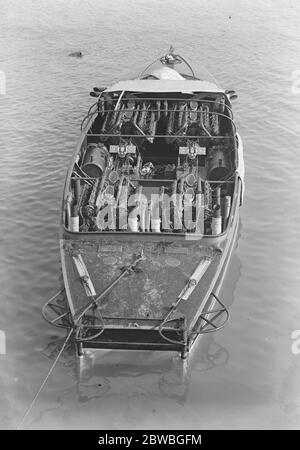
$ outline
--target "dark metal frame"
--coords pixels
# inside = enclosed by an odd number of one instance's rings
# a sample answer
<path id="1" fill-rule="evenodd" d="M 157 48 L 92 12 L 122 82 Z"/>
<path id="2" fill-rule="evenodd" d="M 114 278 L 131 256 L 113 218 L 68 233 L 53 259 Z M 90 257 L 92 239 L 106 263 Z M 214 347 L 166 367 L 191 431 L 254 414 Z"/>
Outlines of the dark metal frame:
<path id="1" fill-rule="evenodd" d="M 194 97 L 198 93 L 188 94 L 193 96 L 187 99 L 185 98 L 151 97 L 136 97 L 123 99 L 122 96 L 125 91 L 121 91 L 118 98 L 112 98 L 109 100 L 112 104 L 115 102 L 117 106 L 130 100 L 134 100 L 135 102 L 154 101 L 182 101 L 180 102 L 197 101 L 207 103 L 219 104 L 223 106 L 227 112 L 228 110 L 228 115 L 225 114 L 224 116 L 232 121 L 233 117 L 233 112 L 231 107 L 225 102 L 223 103 L 217 100 L 198 99 Z M 102 108 L 101 102 L 104 102 L 103 93 L 101 95 L 96 103 L 93 104 L 89 109 L 87 114 L 84 118 L 81 123 L 81 131 L 83 131 L 85 122 L 96 114 L 108 112 L 115 112 L 117 113 L 121 111 L 115 107 L 114 109 L 106 109 Z M 174 112 L 173 110 L 167 109 L 168 110 L 154 109 L 153 108 L 148 110 L 149 111 L 156 112 L 160 111 L 167 112 Z M 137 109 L 123 109 L 122 111 L 124 112 L 128 110 L 133 112 Z M 127 92 L 133 95 L 139 95 L 139 92 Z M 211 94 L 218 95 L 218 93 L 208 92 L 207 95 Z M 227 99 L 227 95 L 223 94 L 225 99 Z M 212 114 L 218 114 L 216 111 Z M 95 111 L 91 110 L 95 107 Z M 202 92 L 198 92 L 199 95 Z"/>

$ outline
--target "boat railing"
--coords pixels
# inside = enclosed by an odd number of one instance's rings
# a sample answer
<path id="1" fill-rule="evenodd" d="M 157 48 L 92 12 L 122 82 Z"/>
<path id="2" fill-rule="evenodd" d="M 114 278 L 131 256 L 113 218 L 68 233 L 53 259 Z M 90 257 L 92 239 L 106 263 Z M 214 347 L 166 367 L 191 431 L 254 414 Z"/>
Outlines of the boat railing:
<path id="1" fill-rule="evenodd" d="M 119 139 L 125 138 L 123 139 L 132 138 L 138 138 L 145 139 L 146 137 L 157 138 L 165 138 L 167 137 L 179 139 L 183 138 L 186 139 L 219 139 L 228 140 L 228 141 L 232 140 L 232 136 L 224 135 L 217 136 L 213 135 L 214 136 L 200 135 L 189 135 L 185 134 L 179 135 L 153 134 L 149 135 L 135 134 L 104 134 L 106 133 L 98 134 L 90 133 L 86 135 L 89 137 L 110 138 L 108 137 L 121 138 Z"/>
<path id="2" fill-rule="evenodd" d="M 126 108 L 125 104 L 129 101 L 134 101 L 135 103 L 150 102 L 176 102 L 187 103 L 193 101 L 201 102 L 205 104 L 211 104 L 218 105 L 224 108 L 224 112 L 222 113 L 215 111 L 208 111 L 207 114 L 217 114 L 229 119 L 233 124 L 233 112 L 230 106 L 220 100 L 213 100 L 193 98 L 187 99 L 176 97 L 168 98 L 136 97 L 124 99 L 122 97 L 122 92 L 119 97 L 114 99 L 104 100 L 103 95 L 99 98 L 97 102 L 92 105 L 89 109 L 81 124 L 81 133 L 88 122 L 93 116 L 100 114 L 103 115 L 110 112 L 121 113 L 129 111 L 133 114 L 139 110 L 136 108 Z M 152 112 L 163 113 L 174 112 L 174 109 L 170 108 L 147 108 L 147 112 Z M 107 100 L 112 106 L 111 108 L 104 108 L 104 104 Z"/>
<path id="3" fill-rule="evenodd" d="M 219 137 L 217 133 L 212 135 L 206 131 L 206 134 L 202 136 L 190 136 L 185 134 L 181 136 L 177 134 L 171 130 L 167 133 L 163 135 L 157 135 L 154 133 L 147 134 L 142 131 L 140 127 L 136 127 L 138 131 L 142 137 L 149 137 L 153 138 L 160 137 L 169 137 L 167 136 L 181 137 L 200 138 L 198 137 L 207 138 L 212 138 Z M 138 134 L 127 135 L 119 133 L 121 132 L 117 129 L 115 133 L 92 133 L 90 128 L 87 132 L 88 137 L 92 135 L 94 136 L 98 135 L 99 137 L 103 136 L 110 137 L 135 137 L 140 135 Z M 234 136 L 236 133 L 236 126 L 232 118 L 224 114 L 216 112 L 206 112 L 210 116 L 216 116 L 219 118 L 223 118 L 231 123 L 233 128 Z M 142 111 L 125 108 L 120 111 L 116 111 L 113 109 L 108 109 L 104 111 L 108 113 L 111 112 L 115 112 L 116 114 L 125 113 L 129 111 L 133 114 L 136 112 L 144 112 Z M 162 110 L 156 109 L 151 109 L 147 109 L 147 113 L 155 112 L 159 112 Z M 174 113 L 174 110 L 170 109 L 166 109 L 168 110 L 163 110 L 164 113 Z M 192 121 L 191 123 L 198 123 L 196 121 L 194 122 Z M 185 126 L 188 127 L 188 125 Z"/>
<path id="4" fill-rule="evenodd" d="M 188 98 L 188 99 L 180 97 L 131 97 L 123 99 L 122 97 L 123 91 L 119 96 L 115 98 L 111 98 L 108 100 L 104 99 L 104 97 L 102 94 L 99 98 L 98 101 L 91 106 L 88 112 L 88 114 L 92 107 L 96 105 L 100 105 L 106 101 L 108 101 L 119 106 L 121 103 L 125 103 L 129 101 L 139 102 L 152 101 L 174 101 L 181 102 L 198 101 L 200 102 L 218 104 L 224 106 L 225 110 L 226 110 L 233 115 L 232 107 L 220 100 L 212 100 L 204 98 L 203 99 L 195 97 Z M 137 91 L 136 93 L 130 93 L 134 95 L 140 95 Z"/>
<path id="5" fill-rule="evenodd" d="M 88 120 L 94 116 L 94 115 L 99 114 L 100 110 L 99 109 L 99 103 L 98 101 L 92 105 L 91 106 L 88 111 L 86 115 L 82 121 L 80 126 L 81 132 L 83 131 L 85 126 L 86 126 Z M 94 107 L 94 111 L 93 109 Z"/>

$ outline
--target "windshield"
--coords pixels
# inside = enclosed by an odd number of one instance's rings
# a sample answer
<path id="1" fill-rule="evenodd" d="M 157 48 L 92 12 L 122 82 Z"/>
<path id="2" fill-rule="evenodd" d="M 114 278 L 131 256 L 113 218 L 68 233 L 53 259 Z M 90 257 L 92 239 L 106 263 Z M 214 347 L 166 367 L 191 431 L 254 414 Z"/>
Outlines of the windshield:
<path id="1" fill-rule="evenodd" d="M 213 75 L 206 70 L 199 62 L 188 57 L 176 54 L 173 47 L 171 45 L 169 52 L 156 58 L 153 62 L 144 64 L 141 68 L 136 68 L 125 75 L 122 79 L 168 79 L 179 80 L 186 79 L 190 80 L 194 79 L 211 82 L 220 87 L 218 82 Z"/>

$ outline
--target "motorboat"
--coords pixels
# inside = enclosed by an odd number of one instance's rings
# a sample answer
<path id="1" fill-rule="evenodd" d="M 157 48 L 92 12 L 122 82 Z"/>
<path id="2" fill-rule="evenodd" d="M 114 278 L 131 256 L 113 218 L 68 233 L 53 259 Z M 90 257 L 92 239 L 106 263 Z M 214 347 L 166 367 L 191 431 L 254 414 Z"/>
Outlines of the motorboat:
<path id="1" fill-rule="evenodd" d="M 243 145 L 233 120 L 232 102 L 237 96 L 235 91 L 221 88 L 215 81 L 202 76 L 187 59 L 180 55 L 172 48 L 143 70 L 104 88 L 94 88 L 90 95 L 96 99 L 82 122 L 80 139 L 72 157 L 66 177 L 61 213 L 60 246 L 63 283 L 61 291 L 46 304 L 43 310 L 44 318 L 53 325 L 73 329 L 79 357 L 88 350 L 111 349 L 176 351 L 185 359 L 199 335 L 219 330 L 228 320 L 229 312 L 219 295 L 236 239 L 239 222 L 239 209 L 242 204 L 244 191 Z"/>

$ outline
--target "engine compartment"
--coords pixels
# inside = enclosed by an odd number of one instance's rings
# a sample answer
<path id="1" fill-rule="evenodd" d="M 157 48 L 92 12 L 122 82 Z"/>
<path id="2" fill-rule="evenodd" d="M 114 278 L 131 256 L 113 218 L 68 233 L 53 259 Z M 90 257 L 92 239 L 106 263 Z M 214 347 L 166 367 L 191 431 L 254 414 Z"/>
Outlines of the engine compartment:
<path id="1" fill-rule="evenodd" d="M 218 235 L 226 229 L 233 195 L 236 151 L 235 134 L 231 111 L 223 94 L 175 95 L 144 95 L 124 92 L 102 96 L 97 103 L 95 118 L 73 168 L 67 205 L 66 226 L 70 231 L 87 232 L 136 232 L 201 233 L 205 235 Z"/>

